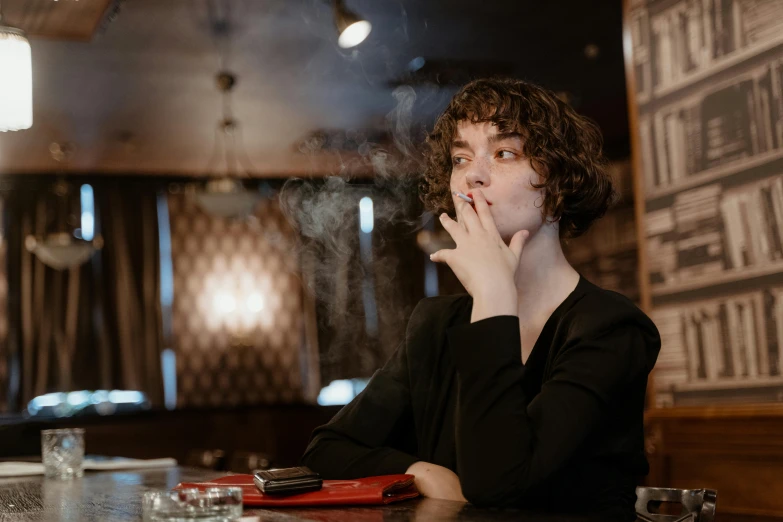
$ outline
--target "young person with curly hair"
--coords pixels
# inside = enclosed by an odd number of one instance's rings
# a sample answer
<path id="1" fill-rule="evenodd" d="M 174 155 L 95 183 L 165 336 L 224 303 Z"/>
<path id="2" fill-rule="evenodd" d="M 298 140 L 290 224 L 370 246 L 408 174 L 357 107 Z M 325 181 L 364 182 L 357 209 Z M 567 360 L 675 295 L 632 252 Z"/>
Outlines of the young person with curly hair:
<path id="1" fill-rule="evenodd" d="M 591 284 L 567 262 L 560 241 L 583 233 L 606 212 L 616 197 L 602 154 L 602 140 L 598 129 L 547 90 L 522 80 L 475 80 L 460 90 L 440 117 L 428 139 L 427 166 L 421 199 L 440 215 L 439 219 L 456 244 L 456 249 L 437 251 L 431 259 L 449 265 L 469 294 L 423 299 L 410 316 L 405 342 L 371 380 L 366 389 L 326 425 L 316 429 L 302 462 L 328 479 L 411 473 L 423 496 L 469 502 L 478 505 L 594 515 L 607 520 L 633 520 L 637 480 L 648 472 L 643 442 L 643 415 L 647 379 L 660 349 L 660 335 L 651 320 L 626 297 Z M 456 196 L 459 191 L 473 198 L 473 205 Z"/>

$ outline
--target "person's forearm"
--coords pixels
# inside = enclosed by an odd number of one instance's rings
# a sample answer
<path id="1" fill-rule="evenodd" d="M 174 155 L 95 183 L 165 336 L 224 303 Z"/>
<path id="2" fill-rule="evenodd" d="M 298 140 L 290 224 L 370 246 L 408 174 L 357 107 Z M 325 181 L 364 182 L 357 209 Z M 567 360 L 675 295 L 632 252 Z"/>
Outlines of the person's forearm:
<path id="1" fill-rule="evenodd" d="M 307 449 L 300 462 L 322 475 L 326 479 L 347 479 L 371 476 L 402 473 L 416 458 L 411 455 L 390 447 L 383 447 L 369 448 L 345 439 L 334 433 L 316 436 Z"/>
<path id="2" fill-rule="evenodd" d="M 522 385 L 524 370 L 520 354 L 520 336 L 517 317 L 497 316 L 479 322 L 453 328 L 449 334 L 449 342 L 453 353 L 459 381 L 458 412 L 456 420 L 457 437 L 457 464 L 461 474 L 461 484 L 464 495 L 473 504 L 484 506 L 510 506 L 521 500 L 527 494 L 532 463 L 534 443 L 532 427 L 527 411 L 529 402 Z"/>
<path id="3" fill-rule="evenodd" d="M 416 458 L 396 449 L 384 447 L 374 448 L 368 448 L 347 440 L 336 438 L 327 438 L 318 440 L 308 448 L 301 460 L 302 464 L 319 473 L 325 478 L 332 479 L 347 479 L 380 475 L 395 475 L 404 471 Z"/>

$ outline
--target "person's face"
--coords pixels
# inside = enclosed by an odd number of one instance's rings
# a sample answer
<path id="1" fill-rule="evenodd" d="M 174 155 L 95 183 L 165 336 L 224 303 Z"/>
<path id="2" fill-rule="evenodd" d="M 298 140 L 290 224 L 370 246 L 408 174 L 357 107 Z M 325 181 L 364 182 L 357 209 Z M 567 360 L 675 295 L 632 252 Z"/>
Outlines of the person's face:
<path id="1" fill-rule="evenodd" d="M 535 189 L 530 182 L 539 183 L 541 179 L 523 153 L 523 143 L 521 135 L 498 133 L 497 127 L 490 122 L 474 123 L 462 120 L 458 125 L 458 131 L 451 148 L 452 168 L 450 183 L 451 191 L 458 191 L 470 196 L 473 189 L 480 188 L 489 204 L 492 215 L 502 238 L 507 242 L 519 230 L 529 230 L 531 239 L 543 224 L 541 207 L 543 203 L 543 189 Z"/>

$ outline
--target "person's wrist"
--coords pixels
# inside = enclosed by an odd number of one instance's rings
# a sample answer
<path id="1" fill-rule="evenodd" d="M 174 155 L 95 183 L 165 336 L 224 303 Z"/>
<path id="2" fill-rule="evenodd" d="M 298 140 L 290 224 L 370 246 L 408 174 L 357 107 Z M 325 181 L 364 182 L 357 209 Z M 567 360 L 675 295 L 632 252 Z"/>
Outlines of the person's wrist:
<path id="1" fill-rule="evenodd" d="M 518 301 L 515 286 L 510 289 L 506 288 L 485 288 L 474 293 L 473 298 L 473 310 L 471 316 L 471 322 L 475 322 L 489 317 L 509 315 L 518 316 Z"/>

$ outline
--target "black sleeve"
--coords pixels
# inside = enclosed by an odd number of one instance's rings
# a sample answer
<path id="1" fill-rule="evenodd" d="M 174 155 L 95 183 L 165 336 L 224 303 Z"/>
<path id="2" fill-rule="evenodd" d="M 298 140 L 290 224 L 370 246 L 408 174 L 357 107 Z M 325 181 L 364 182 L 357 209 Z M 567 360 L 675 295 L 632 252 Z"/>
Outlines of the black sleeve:
<path id="1" fill-rule="evenodd" d="M 374 374 L 367 386 L 351 403 L 347 405 L 327 424 L 316 429 L 301 462 L 327 479 L 346 479 L 404 473 L 408 467 L 419 459 L 404 450 L 410 451 L 415 444 L 415 435 L 407 363 L 405 342 L 384 366 Z"/>
<path id="2" fill-rule="evenodd" d="M 453 328 L 448 333 L 456 364 L 460 387 L 457 421 L 457 457 L 460 479 L 465 497 L 475 505 L 510 506 L 524 502 L 526 494 L 563 467 L 600 421 L 611 398 L 623 386 L 649 371 L 645 345 L 648 341 L 641 327 L 631 321 L 616 323 L 607 329 L 597 329 L 570 339 L 555 359 L 551 380 L 547 381 L 533 401 L 526 397 L 521 384 L 526 370 L 521 360 L 519 320 L 516 316 L 498 316 Z"/>

